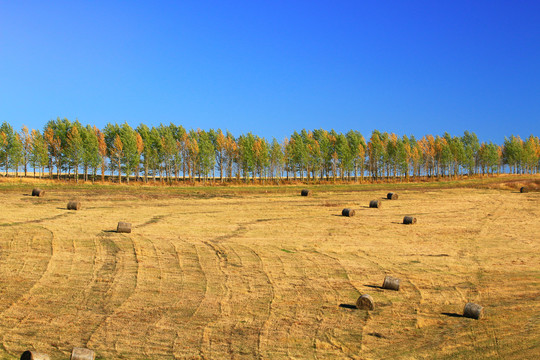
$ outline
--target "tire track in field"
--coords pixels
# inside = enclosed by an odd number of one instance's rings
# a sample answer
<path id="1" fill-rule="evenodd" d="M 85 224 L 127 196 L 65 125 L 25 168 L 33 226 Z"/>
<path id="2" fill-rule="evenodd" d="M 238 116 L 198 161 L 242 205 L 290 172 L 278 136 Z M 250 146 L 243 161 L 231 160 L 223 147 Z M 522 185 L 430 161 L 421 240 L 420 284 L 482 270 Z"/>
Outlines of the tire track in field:
<path id="1" fill-rule="evenodd" d="M 314 266 L 318 269 L 319 277 L 319 284 L 323 285 L 320 290 L 325 303 L 320 310 L 321 325 L 318 330 L 316 342 L 316 350 L 319 357 L 324 358 L 331 356 L 340 358 L 347 357 L 352 358 L 360 353 L 363 339 L 363 330 L 366 323 L 365 311 L 345 311 L 337 306 L 341 303 L 354 303 L 360 294 L 358 290 L 350 281 L 347 271 L 334 257 L 313 249 L 313 252 L 304 252 Z"/>
<path id="2" fill-rule="evenodd" d="M 14 354 L 12 347 L 5 344 L 6 336 L 9 340 L 10 331 L 25 317 L 19 316 L 14 316 L 14 311 L 25 299 L 29 297 L 32 291 L 48 271 L 52 255 L 53 233 L 38 225 L 34 230 L 38 230 L 38 234 L 33 234 L 31 238 L 19 235 L 24 228 L 9 230 L 3 232 L 2 240 L 0 240 L 0 248 L 4 247 L 3 240 L 10 243 L 0 253 L 0 269 L 4 275 L 0 276 L 0 345 L 5 352 Z M 6 236 L 10 231 L 15 232 L 10 236 Z M 8 256 L 2 256 L 5 251 Z"/>
<path id="3" fill-rule="evenodd" d="M 175 356 L 177 341 L 184 338 L 183 334 L 178 335 L 178 329 L 196 310 L 204 296 L 204 286 L 198 293 L 195 288 L 202 279 L 202 272 L 196 270 L 194 275 L 192 270 L 197 268 L 199 261 L 195 249 L 191 250 L 196 260 L 189 259 L 185 261 L 186 253 L 190 253 L 190 248 L 179 241 L 177 245 L 170 241 L 161 241 L 151 240 L 143 236 L 139 236 L 134 239 L 135 255 L 139 261 L 140 268 L 138 272 L 137 287 L 133 293 L 105 322 L 92 338 L 92 343 L 104 348 L 101 354 L 107 354 L 111 357 L 128 356 L 135 358 L 143 358 L 147 357 L 169 359 Z M 134 337 L 139 340 L 135 345 L 137 349 L 131 350 L 129 337 Z M 194 293 L 199 294 L 193 299 L 187 298 Z M 149 297 L 147 293 L 153 290 L 157 291 Z M 123 331 L 125 336 L 118 336 L 118 331 Z M 190 292 L 184 291 L 187 286 L 191 286 Z M 151 264 L 155 264 L 153 270 Z"/>
<path id="4" fill-rule="evenodd" d="M 270 246 L 265 246 L 263 251 L 258 252 L 263 262 L 276 265 L 265 267 L 266 273 L 270 281 L 274 286 L 271 312 L 262 332 L 263 336 L 261 354 L 262 358 L 317 358 L 315 336 L 320 325 L 319 309 L 321 308 L 321 299 L 314 283 L 321 280 L 317 279 L 311 281 L 313 274 L 308 274 L 306 269 L 312 269 L 308 258 L 300 252 L 285 252 L 276 247 Z"/>
<path id="5" fill-rule="evenodd" d="M 476 281 L 472 283 L 472 287 L 467 295 L 467 301 L 471 301 L 478 297 L 481 293 L 480 288 L 485 281 L 484 279 L 485 270 L 479 258 L 481 251 L 480 241 L 485 238 L 490 230 L 492 225 L 498 221 L 504 211 L 503 207 L 504 201 L 500 199 L 494 199 L 492 195 L 488 198 L 493 208 L 490 213 L 480 219 L 480 229 L 478 232 L 478 236 L 475 236 L 472 244 L 468 244 L 469 255 L 476 266 L 475 273 Z M 487 206 L 484 202 L 483 207 Z M 483 211 L 487 212 L 487 209 Z"/>
<path id="6" fill-rule="evenodd" d="M 354 305 L 358 296 L 366 293 L 371 295 L 375 302 L 375 309 L 371 311 L 342 309 L 341 311 L 349 318 L 342 321 L 346 326 L 341 326 L 346 329 L 351 326 L 353 330 L 346 330 L 340 333 L 341 329 L 339 326 L 334 332 L 335 338 L 334 343 L 342 345 L 344 351 L 348 357 L 357 358 L 361 355 L 370 359 L 369 350 L 373 348 L 388 347 L 387 343 L 382 339 L 390 337 L 390 331 L 406 319 L 400 310 L 396 310 L 395 306 L 402 307 L 401 298 L 411 298 L 410 291 L 404 290 L 406 286 L 403 282 L 404 278 L 397 272 L 385 265 L 387 261 L 365 250 L 356 247 L 349 253 L 337 254 L 333 252 L 330 254 L 322 253 L 323 256 L 327 256 L 335 260 L 337 268 L 341 267 L 344 276 L 358 292 L 349 298 L 345 303 L 350 305 Z M 383 277 L 389 273 L 402 279 L 402 286 L 399 293 L 379 288 Z M 353 340 L 359 336 L 362 342 L 358 345 Z M 360 325 L 361 329 L 353 329 L 356 324 Z M 356 331 L 362 334 L 351 336 Z M 354 284 L 358 284 L 362 286 L 357 288 Z M 373 281 L 374 277 L 378 281 Z M 354 281 L 350 278 L 355 277 Z M 344 292 L 343 296 L 348 295 Z M 410 320 L 411 325 L 414 321 Z"/>
<path id="7" fill-rule="evenodd" d="M 181 289 L 183 283 L 182 278 L 182 273 L 177 260 L 177 252 L 170 242 L 155 241 L 141 235 L 139 235 L 137 243 L 145 245 L 140 247 L 139 255 L 145 257 L 149 254 L 155 254 L 155 256 L 150 255 L 145 261 L 152 262 L 154 267 L 159 271 L 150 276 L 155 276 L 154 280 L 157 288 L 157 294 L 150 301 L 159 304 L 156 308 L 151 320 L 145 323 L 146 329 L 143 337 L 144 341 L 140 346 L 144 348 L 143 354 L 155 354 L 158 356 L 170 357 L 173 351 L 175 332 L 167 321 L 165 314 L 170 314 L 176 302 L 172 299 L 178 298 L 178 289 Z M 170 215 L 165 214 L 163 215 L 157 215 L 145 222 L 133 227 L 139 229 L 151 225 L 156 224 Z M 124 306 L 126 302 L 133 294 L 137 286 L 137 277 L 134 285 L 133 290 L 115 310 L 119 307 Z M 105 323 L 109 329 L 112 319 L 109 315 L 98 327 Z M 139 260 L 134 239 L 132 239 L 133 249 L 135 253 L 135 261 Z M 117 347 L 122 344 L 115 343 L 115 349 L 122 353 L 122 350 Z M 165 296 L 170 296 L 166 300 Z M 104 329 L 100 329 L 100 334 Z M 108 312 L 113 316 L 112 312 Z"/>
<path id="8" fill-rule="evenodd" d="M 274 296 L 273 286 L 269 277 L 264 268 L 263 260 L 253 248 L 243 245 L 231 244 L 227 241 L 239 237 L 248 230 L 249 226 L 265 222 L 286 219 L 281 217 L 280 218 L 258 219 L 238 224 L 236 229 L 229 234 L 220 236 L 205 244 L 213 250 L 219 260 L 220 269 L 225 279 L 224 283 L 225 293 L 220 302 L 221 318 L 208 324 L 204 332 L 204 338 L 203 355 L 213 356 L 217 350 L 221 355 L 226 353 L 224 349 L 228 347 L 229 356 L 234 357 L 238 356 L 261 357 L 261 348 L 264 341 L 262 334 L 270 316 L 271 306 Z M 236 299 L 239 295 L 232 291 L 240 287 L 245 294 L 247 285 L 247 294 L 253 292 L 253 288 L 259 289 L 263 287 L 268 295 L 269 301 L 260 300 L 260 296 L 252 295 L 244 296 L 242 304 L 247 301 L 248 305 L 253 304 L 259 310 L 249 313 L 249 306 L 239 305 Z M 218 333 L 213 329 L 220 326 L 229 327 L 230 335 L 230 340 L 222 339 L 217 340 L 211 337 L 211 333 Z M 256 334 L 256 338 L 250 339 L 250 344 L 246 346 L 245 333 Z M 235 325 L 225 324 L 232 321 L 228 318 L 236 316 L 241 317 L 245 315 L 246 319 L 235 320 Z M 266 316 L 261 316 L 261 308 L 266 307 Z M 236 283 L 238 278 L 243 278 L 240 286 Z M 261 303 L 268 303 L 262 307 Z M 254 262 L 259 265 L 253 266 Z M 231 303 L 235 304 L 232 308 Z"/>
<path id="9" fill-rule="evenodd" d="M 225 285 L 228 290 L 225 295 L 222 304 L 222 312 L 220 318 L 208 326 L 206 332 L 208 339 L 210 357 L 219 358 L 227 357 L 238 358 L 259 358 L 260 333 L 268 315 L 269 304 L 272 298 L 272 289 L 266 274 L 263 269 L 260 257 L 251 248 L 238 244 L 221 242 L 210 244 L 222 257 L 220 264 L 221 269 L 225 275 Z"/>
<path id="10" fill-rule="evenodd" d="M 258 335 L 257 351 L 259 360 L 263 358 L 263 349 L 268 346 L 268 337 L 263 335 L 264 334 L 268 335 L 268 326 L 272 312 L 272 308 L 275 297 L 275 285 L 272 281 L 268 273 L 264 263 L 261 257 L 253 248 L 246 246 L 254 255 L 258 258 L 261 265 L 261 269 L 264 273 L 267 282 L 270 286 L 270 293 L 271 297 L 268 306 L 267 314 L 259 330 Z"/>
<path id="11" fill-rule="evenodd" d="M 106 273 L 103 275 L 109 278 L 112 283 L 106 294 L 108 300 L 104 305 L 107 311 L 102 318 L 88 334 L 88 338 L 87 343 L 90 348 L 98 350 L 101 355 L 115 356 L 116 347 L 115 338 L 108 332 L 110 319 L 124 304 L 134 293 L 137 283 L 137 279 L 138 265 L 134 242 L 130 237 L 123 235 L 111 235 L 110 238 L 119 249 L 115 256 L 116 272 L 113 277 Z M 99 281 L 99 277 L 96 277 L 96 281 Z"/>
<path id="12" fill-rule="evenodd" d="M 262 321 L 257 333 L 257 351 L 256 349 L 257 356 L 260 360 L 262 358 L 261 349 L 262 335 L 270 316 L 272 309 L 272 304 L 274 300 L 275 296 L 274 289 L 274 285 L 271 281 L 267 273 L 262 259 L 258 253 L 252 248 L 248 246 L 244 245 L 247 251 L 248 251 L 252 254 L 259 264 L 259 270 L 264 276 L 269 291 L 270 299 L 267 304 L 267 309 L 266 314 L 262 315 L 260 320 Z"/>
<path id="13" fill-rule="evenodd" d="M 184 249 L 189 251 L 178 255 L 182 262 L 185 279 L 186 296 L 182 303 L 184 310 L 184 316 L 178 324 L 176 329 L 177 333 L 174 345 L 174 358 L 204 358 L 209 356 L 206 328 L 218 318 L 221 313 L 222 301 L 226 291 L 224 274 L 220 271 L 219 260 L 214 249 L 207 244 L 196 241 L 186 241 L 179 242 Z"/>
<path id="14" fill-rule="evenodd" d="M 46 270 L 52 254 L 52 234 L 45 229 L 39 226 L 34 226 L 30 235 L 24 232 L 25 228 L 12 228 L 2 232 L 0 239 L 0 270 L 3 275 L 0 278 L 0 320 L 3 316 L 3 313 L 15 303 L 36 284 L 43 275 Z"/>
<path id="15" fill-rule="evenodd" d="M 73 323 L 80 329 L 86 328 L 87 330 L 79 340 L 84 345 L 91 344 L 94 336 L 107 320 L 110 315 L 129 297 L 135 288 L 134 273 L 136 265 L 131 241 L 126 236 L 100 233 L 96 236 L 95 242 L 96 254 L 94 258 L 94 268 L 93 277 L 84 293 L 82 309 L 77 312 L 77 318 Z"/>
<path id="16" fill-rule="evenodd" d="M 219 330 L 215 330 L 222 319 L 230 319 L 231 313 L 231 306 L 232 290 L 229 284 L 230 283 L 229 274 L 224 269 L 230 260 L 229 255 L 218 245 L 214 242 L 212 243 L 204 241 L 204 244 L 210 248 L 218 258 L 217 264 L 219 271 L 222 275 L 223 279 L 222 283 L 224 288 L 223 293 L 220 298 L 219 307 L 219 315 L 206 324 L 202 332 L 201 353 L 204 358 L 214 358 L 217 351 L 221 356 L 220 357 L 231 356 L 231 344 L 228 340 L 228 333 Z M 217 239 L 222 240 L 226 238 L 222 236 Z M 218 336 L 213 336 L 214 331 Z M 226 334 L 223 336 L 219 335 Z"/>
<path id="17" fill-rule="evenodd" d="M 92 257 L 88 255 L 88 249 L 82 247 L 76 249 L 73 239 L 73 231 L 63 230 L 54 232 L 51 244 L 52 254 L 47 269 L 39 280 L 21 299 L 5 312 L 4 317 L 10 323 L 8 332 L 3 336 L 4 346 L 8 349 L 19 349 L 33 339 L 39 330 L 39 337 L 46 337 L 51 344 L 55 344 L 60 348 L 72 335 L 74 331 L 66 328 L 65 323 L 72 320 L 79 304 L 80 297 L 91 271 L 92 262 L 83 260 Z M 77 267 L 73 265 L 77 256 Z"/>
<path id="18" fill-rule="evenodd" d="M 6 227 L 22 225 L 38 223 L 43 223 L 41 222 L 52 220 L 56 220 L 67 216 L 71 213 L 66 212 L 61 214 L 56 215 L 39 219 L 29 220 L 25 221 L 21 221 L 9 223 L 4 223 L 0 224 L 0 227 Z"/>
<path id="19" fill-rule="evenodd" d="M 97 350 L 101 350 L 100 354 L 117 354 L 119 350 L 117 344 L 118 336 L 115 332 L 117 325 L 113 322 L 126 307 L 126 303 L 130 301 L 139 285 L 139 275 L 140 271 L 139 257 L 136 243 L 132 237 L 127 235 L 118 235 L 122 239 L 126 239 L 129 243 L 128 251 L 129 255 L 133 260 L 132 274 L 133 286 L 128 296 L 120 303 L 119 303 L 109 315 L 105 317 L 92 333 L 88 342 L 88 345 Z"/>
<path id="20" fill-rule="evenodd" d="M 181 296 L 175 301 L 174 306 L 176 311 L 170 311 L 167 315 L 167 320 L 173 325 L 174 331 L 174 338 L 171 345 L 172 349 L 172 353 L 175 359 L 179 358 L 177 355 L 178 342 L 184 339 L 184 334 L 189 332 L 178 329 L 180 324 L 190 321 L 191 317 L 196 313 L 206 295 L 207 289 L 207 282 L 200 266 L 198 253 L 193 245 L 178 239 L 175 243 L 169 242 L 173 248 L 176 261 L 181 272 Z M 192 294 L 197 294 L 193 299 L 191 296 Z M 199 286 L 202 282 L 203 286 Z"/>
<path id="21" fill-rule="evenodd" d="M 92 337 L 92 342 L 97 344 L 106 349 L 114 348 L 116 352 L 126 356 L 144 356 L 148 357 L 145 337 L 152 326 L 159 319 L 159 315 L 164 306 L 164 299 L 161 282 L 163 272 L 160 265 L 156 248 L 151 241 L 141 235 L 132 236 L 128 237 L 132 240 L 135 254 L 135 260 L 137 264 L 136 283 L 134 290 L 126 300 L 108 317 L 104 323 Z M 159 352 L 156 356 L 162 356 Z"/>
<path id="22" fill-rule="evenodd" d="M 501 275 L 501 271 L 490 268 L 489 246 L 498 246 L 497 241 L 506 231 L 505 226 L 511 227 L 511 224 L 506 225 L 505 221 L 501 221 L 503 215 L 513 214 L 508 218 L 514 218 L 512 206 L 514 202 L 505 202 L 501 193 L 494 193 L 482 200 L 482 204 L 477 207 L 477 226 L 476 235 L 471 238 L 469 243 L 465 245 L 463 252 L 471 261 L 473 265 L 469 271 L 471 280 L 465 290 L 464 300 L 481 304 L 489 309 L 490 302 L 506 303 L 509 301 L 503 298 L 508 294 L 512 294 L 512 298 L 517 299 L 522 298 L 521 290 L 526 288 L 528 284 L 520 284 L 511 280 L 511 270 L 505 275 Z M 486 346 L 486 343 L 492 343 L 489 347 L 494 357 L 505 358 L 499 353 L 501 341 L 507 344 L 513 341 L 516 331 L 510 327 L 502 327 L 494 328 L 493 324 L 487 323 L 476 329 L 472 327 L 466 331 L 446 335 L 459 344 L 465 343 L 473 336 L 476 347 Z M 503 266 L 500 270 L 505 271 Z"/>
<path id="23" fill-rule="evenodd" d="M 258 252 L 262 263 L 268 263 L 269 265 L 264 267 L 268 280 L 272 286 L 272 300 L 268 317 L 261 329 L 259 341 L 259 353 L 261 358 L 290 358 L 287 345 L 288 332 L 288 328 L 276 328 L 275 323 L 281 320 L 280 308 L 281 304 L 282 290 L 280 289 L 281 283 L 276 280 L 285 278 L 285 272 L 283 262 L 279 256 L 273 256 L 281 250 L 274 247 L 265 248 Z M 275 275 L 280 273 L 280 276 Z"/>
<path id="24" fill-rule="evenodd" d="M 149 328 L 146 335 L 146 352 L 152 354 L 158 354 L 159 357 L 168 358 L 174 355 L 174 348 L 177 337 L 177 324 L 185 320 L 185 316 L 184 307 L 182 303 L 187 293 L 185 287 L 185 273 L 179 262 L 177 248 L 170 242 L 153 242 L 160 261 L 161 275 L 160 283 L 161 287 L 160 292 L 163 296 L 161 310 L 155 322 Z"/>
<path id="25" fill-rule="evenodd" d="M 248 230 L 248 226 L 262 222 L 275 220 L 273 219 L 258 219 L 253 221 L 237 224 L 235 229 L 228 234 L 219 236 L 209 241 L 202 241 L 206 246 L 215 256 L 218 271 L 223 279 L 221 286 L 223 293 L 219 300 L 219 314 L 212 319 L 208 319 L 202 333 L 201 356 L 206 357 L 213 357 L 217 351 L 222 356 L 231 356 L 236 353 L 241 354 L 240 356 L 250 353 L 254 356 L 258 356 L 258 346 L 260 339 L 257 339 L 257 345 L 255 350 L 247 348 L 243 345 L 239 346 L 235 345 L 233 339 L 236 335 L 231 328 L 232 325 L 226 323 L 231 321 L 230 319 L 234 310 L 230 307 L 233 296 L 238 296 L 232 293 L 231 283 L 234 275 L 228 269 L 243 267 L 242 260 L 235 249 L 231 247 L 229 243 L 225 244 L 228 240 L 238 237 Z M 229 333 L 225 336 L 221 335 L 221 331 L 215 329 L 219 326 L 229 328 Z M 251 252 L 260 263 L 261 260 L 255 252 Z M 259 273 L 262 272 L 262 262 L 259 266 Z M 240 320 L 240 322 L 246 323 L 249 320 Z M 269 279 L 266 277 L 267 285 Z M 213 334 L 218 334 L 218 336 L 213 336 Z M 241 332 L 241 330 L 235 332 Z"/>

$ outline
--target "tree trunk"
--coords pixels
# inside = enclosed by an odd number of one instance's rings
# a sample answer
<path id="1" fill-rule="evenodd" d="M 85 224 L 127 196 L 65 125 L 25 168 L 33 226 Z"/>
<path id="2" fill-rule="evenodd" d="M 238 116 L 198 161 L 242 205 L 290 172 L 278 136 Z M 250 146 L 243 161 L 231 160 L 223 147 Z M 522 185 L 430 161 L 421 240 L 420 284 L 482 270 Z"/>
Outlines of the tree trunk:
<path id="1" fill-rule="evenodd" d="M 145 157 L 144 168 L 144 182 L 147 183 L 148 181 L 148 161 Z"/>
<path id="2" fill-rule="evenodd" d="M 118 164 L 118 176 L 119 184 L 123 183 L 122 182 L 121 166 L 121 163 L 119 159 Z"/>
<path id="3" fill-rule="evenodd" d="M 223 164 L 223 158 L 222 160 L 221 158 L 219 167 L 220 175 L 220 182 L 223 182 L 223 167 L 222 162 Z"/>

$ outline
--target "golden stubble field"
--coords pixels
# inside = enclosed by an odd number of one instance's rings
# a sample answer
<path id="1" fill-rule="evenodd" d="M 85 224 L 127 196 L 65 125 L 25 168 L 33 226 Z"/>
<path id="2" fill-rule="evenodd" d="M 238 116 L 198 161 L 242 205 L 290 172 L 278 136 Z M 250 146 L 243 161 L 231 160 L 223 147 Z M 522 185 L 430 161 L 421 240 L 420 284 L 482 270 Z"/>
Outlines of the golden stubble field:
<path id="1" fill-rule="evenodd" d="M 531 359 L 540 357 L 540 192 L 521 194 L 515 190 L 485 189 L 412 189 L 399 191 L 399 201 L 382 200 L 382 209 L 368 209 L 369 200 L 384 198 L 387 192 L 374 186 L 363 191 L 316 189 L 312 197 L 300 197 L 297 187 L 273 192 L 273 188 L 241 193 L 225 190 L 210 195 L 168 192 L 164 189 L 140 192 L 135 188 L 83 190 L 72 187 L 51 188 L 43 198 L 28 196 L 29 190 L 0 189 L 0 359 L 17 359 L 26 348 L 48 353 L 52 359 L 67 359 L 74 345 L 95 349 L 98 359 L 341 359 L 502 358 Z M 468 300 L 485 306 L 485 318 L 477 321 L 459 316 Z M 374 311 L 351 309 L 360 294 L 369 293 L 377 303 Z M 400 292 L 379 289 L 386 274 L 401 278 Z M 114 233 L 119 220 L 133 223 L 132 234 Z M 70 198 L 82 201 L 82 210 L 70 212 L 64 208 Z M 355 207 L 357 216 L 349 218 L 339 216 L 344 207 Z M 417 216 L 417 225 L 400 225 L 404 215 Z"/>

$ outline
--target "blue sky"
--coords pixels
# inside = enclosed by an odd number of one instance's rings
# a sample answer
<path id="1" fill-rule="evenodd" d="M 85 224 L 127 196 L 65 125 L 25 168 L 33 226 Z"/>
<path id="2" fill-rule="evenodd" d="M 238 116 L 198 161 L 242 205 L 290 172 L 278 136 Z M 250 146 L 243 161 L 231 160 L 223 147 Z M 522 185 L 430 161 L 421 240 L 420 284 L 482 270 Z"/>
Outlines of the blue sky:
<path id="1" fill-rule="evenodd" d="M 164 1 L 160 2 L 112 1 L 0 1 L 0 122 L 7 121 L 19 130 L 22 125 L 42 129 L 46 122 L 59 116 L 102 127 L 109 122 L 156 125 L 172 122 L 188 128 L 223 128 L 237 135 L 250 131 L 264 137 L 283 139 L 295 130 L 321 128 L 339 131 L 360 130 L 367 138 L 373 129 L 404 134 L 462 134 L 464 130 L 475 131 L 481 140 L 500 142 L 508 135 L 540 135 L 540 1 Z"/>

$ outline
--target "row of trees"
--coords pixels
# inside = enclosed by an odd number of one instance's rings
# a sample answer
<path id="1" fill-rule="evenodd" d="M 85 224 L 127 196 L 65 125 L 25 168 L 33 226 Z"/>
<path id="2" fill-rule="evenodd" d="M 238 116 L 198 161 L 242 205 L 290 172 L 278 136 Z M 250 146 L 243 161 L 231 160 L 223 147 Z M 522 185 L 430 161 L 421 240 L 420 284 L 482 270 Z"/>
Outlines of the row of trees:
<path id="1" fill-rule="evenodd" d="M 29 168 L 33 170 L 33 176 L 44 176 L 46 168 L 48 176 L 64 177 L 94 181 L 100 175 L 103 182 L 108 171 L 111 179 L 129 182 L 131 178 L 147 181 L 199 180 L 205 182 L 209 179 L 223 181 L 235 180 L 299 179 L 303 181 L 318 180 L 363 180 L 367 175 L 371 179 L 390 178 L 405 178 L 423 176 L 437 177 L 498 173 L 506 171 L 513 173 L 538 173 L 540 166 L 540 138 L 531 135 L 524 140 L 516 136 L 505 138 L 504 144 L 481 143 L 474 133 L 465 132 L 463 136 L 452 136 L 446 132 L 443 136 L 426 135 L 419 139 L 374 130 L 368 141 L 357 131 L 351 130 L 345 134 L 320 129 L 297 132 L 280 142 L 275 139 L 269 140 L 250 133 L 236 137 L 221 130 L 188 130 L 173 124 L 152 127 L 142 124 L 135 129 L 126 124 L 107 124 L 103 129 L 59 118 L 47 123 L 42 131 L 26 128 L 16 131 L 5 121 L 0 127 L 0 165 L 8 176 L 10 169 L 17 177 L 22 168 L 26 177 Z"/>

